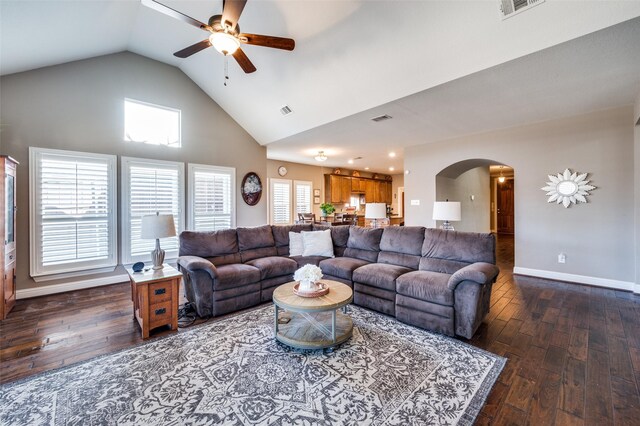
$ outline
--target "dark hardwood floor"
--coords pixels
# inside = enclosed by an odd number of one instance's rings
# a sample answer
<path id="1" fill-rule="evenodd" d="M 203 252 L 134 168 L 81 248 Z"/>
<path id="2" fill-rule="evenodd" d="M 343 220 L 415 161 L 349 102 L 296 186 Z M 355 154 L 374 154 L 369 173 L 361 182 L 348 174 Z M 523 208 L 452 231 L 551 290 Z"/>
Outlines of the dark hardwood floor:
<path id="1" fill-rule="evenodd" d="M 509 360 L 478 419 L 476 424 L 591 425 L 640 425 L 640 297 L 625 292 L 511 275 L 513 260 L 513 237 L 499 235 L 498 258 L 501 273 L 493 289 L 491 311 L 470 344 L 503 356 Z M 8 318 L 0 323 L 0 383 L 5 383 L 132 346 L 142 342 L 138 325 L 133 319 L 129 283 L 18 301 Z M 152 336 L 167 336 L 171 331 L 158 331 Z"/>

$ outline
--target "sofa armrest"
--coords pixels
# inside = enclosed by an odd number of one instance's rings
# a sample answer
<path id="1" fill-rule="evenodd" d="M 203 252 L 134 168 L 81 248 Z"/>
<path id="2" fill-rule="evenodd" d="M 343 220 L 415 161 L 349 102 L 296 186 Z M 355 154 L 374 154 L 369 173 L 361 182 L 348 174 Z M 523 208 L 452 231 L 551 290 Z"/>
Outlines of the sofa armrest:
<path id="1" fill-rule="evenodd" d="M 483 262 L 477 262 L 464 267 L 454 273 L 450 278 L 448 282 L 448 288 L 451 290 L 455 290 L 459 283 L 466 280 L 475 282 L 479 284 L 483 284 L 494 281 L 499 272 L 498 267 L 492 264 Z"/>
<path id="2" fill-rule="evenodd" d="M 177 262 L 180 267 L 190 271 L 202 270 L 209 274 L 212 280 L 215 280 L 218 276 L 216 267 L 212 263 L 206 259 L 196 256 L 180 256 Z"/>

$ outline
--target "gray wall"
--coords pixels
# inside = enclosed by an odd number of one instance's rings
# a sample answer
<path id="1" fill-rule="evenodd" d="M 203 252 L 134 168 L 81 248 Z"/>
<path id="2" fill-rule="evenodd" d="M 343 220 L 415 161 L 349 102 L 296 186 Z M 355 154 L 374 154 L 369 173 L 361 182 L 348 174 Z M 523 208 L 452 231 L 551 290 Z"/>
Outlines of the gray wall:
<path id="1" fill-rule="evenodd" d="M 456 179 L 442 176 L 436 176 L 436 201 L 459 201 L 461 204 L 461 221 L 452 223 L 456 231 L 477 232 L 490 232 L 490 175 L 488 167 L 477 167 L 460 174 Z M 471 195 L 474 195 L 474 200 L 469 199 Z M 440 221 L 436 224 L 440 226 Z"/>
<path id="2" fill-rule="evenodd" d="M 513 167 L 516 176 L 515 191 L 516 266 L 528 268 L 633 282 L 635 273 L 634 230 L 634 148 L 633 107 L 623 107 L 580 116 L 502 130 L 407 148 L 405 152 L 405 168 L 412 172 L 404 178 L 407 204 L 406 220 L 408 225 L 434 226 L 431 216 L 432 204 L 436 197 L 435 175 L 448 166 L 462 160 L 477 158 L 488 158 Z M 581 172 L 589 172 L 589 178 L 597 188 L 593 191 L 588 204 L 573 206 L 567 209 L 555 204 L 548 204 L 544 193 L 540 188 L 545 185 L 547 174 L 561 172 L 566 168 Z M 557 256 L 561 251 L 567 254 L 567 264 L 557 264 Z M 420 200 L 420 206 L 411 206 L 410 200 Z"/>
<path id="3" fill-rule="evenodd" d="M 177 68 L 127 52 L 4 76 L 0 80 L 1 102 L 0 153 L 11 155 L 20 162 L 18 177 L 18 208 L 21 213 L 18 223 L 18 290 L 37 286 L 29 277 L 28 200 L 28 150 L 29 146 L 103 153 L 145 158 L 235 167 L 237 184 L 237 225 L 244 226 L 264 224 L 267 220 L 267 200 L 264 196 L 257 206 L 249 207 L 243 202 L 239 192 L 239 185 L 244 174 L 250 171 L 258 172 L 266 185 L 266 149 L 259 144 L 185 75 Z M 182 148 L 176 149 L 167 147 L 123 142 L 123 101 L 125 97 L 182 109 Z M 41 286 L 58 282 L 38 283 Z"/>

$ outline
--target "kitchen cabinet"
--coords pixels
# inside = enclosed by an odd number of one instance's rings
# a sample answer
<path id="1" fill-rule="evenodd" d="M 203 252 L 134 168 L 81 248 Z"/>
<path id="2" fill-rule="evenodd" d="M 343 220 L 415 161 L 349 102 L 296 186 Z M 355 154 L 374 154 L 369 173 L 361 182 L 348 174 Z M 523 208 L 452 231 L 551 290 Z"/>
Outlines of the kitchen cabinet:
<path id="1" fill-rule="evenodd" d="M 337 175 L 325 175 L 325 202 L 330 203 L 339 203 L 337 204 L 349 203 L 352 191 L 351 186 L 351 178 Z"/>

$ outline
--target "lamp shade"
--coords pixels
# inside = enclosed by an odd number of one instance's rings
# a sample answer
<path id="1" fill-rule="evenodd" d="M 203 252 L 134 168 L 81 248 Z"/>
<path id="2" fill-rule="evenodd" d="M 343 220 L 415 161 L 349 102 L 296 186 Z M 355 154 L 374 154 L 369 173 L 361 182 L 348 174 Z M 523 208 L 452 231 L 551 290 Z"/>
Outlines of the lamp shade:
<path id="1" fill-rule="evenodd" d="M 433 220 L 454 221 L 461 221 L 461 206 L 460 202 L 438 202 L 434 202 L 433 215 Z"/>
<path id="2" fill-rule="evenodd" d="M 158 215 L 146 215 L 142 217 L 141 226 L 141 238 L 146 239 L 156 239 L 176 236 L 176 233 L 173 215 L 169 214 L 160 214 Z"/>
<path id="3" fill-rule="evenodd" d="M 365 210 L 365 219 L 381 219 L 386 218 L 387 209 L 385 203 L 366 203 Z"/>

